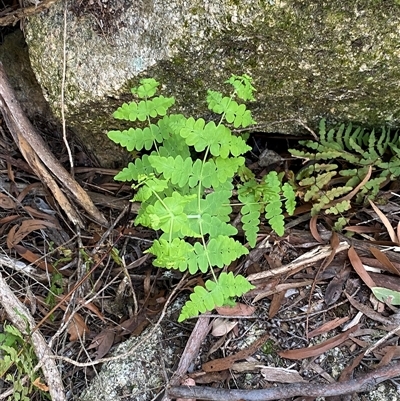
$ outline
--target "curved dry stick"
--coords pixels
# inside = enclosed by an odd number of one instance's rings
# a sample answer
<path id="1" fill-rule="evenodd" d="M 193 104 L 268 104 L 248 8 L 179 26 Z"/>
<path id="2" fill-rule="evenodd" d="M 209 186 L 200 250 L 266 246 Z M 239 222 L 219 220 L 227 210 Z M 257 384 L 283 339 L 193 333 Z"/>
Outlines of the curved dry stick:
<path id="1" fill-rule="evenodd" d="M 38 14 L 47 9 L 58 0 L 44 0 L 35 5 L 29 7 L 17 8 L 19 9 L 8 11 L 6 9 L 5 13 L 2 13 L 0 17 L 0 26 L 15 25 L 18 21 L 22 19 L 33 15 Z"/>
<path id="2" fill-rule="evenodd" d="M 169 389 L 167 395 L 171 398 L 176 398 L 199 399 L 214 401 L 236 401 L 240 400 L 247 401 L 267 401 L 290 398 L 298 396 L 302 397 L 324 397 L 337 396 L 359 392 L 367 392 L 373 390 L 377 384 L 389 379 L 400 375 L 400 362 L 396 362 L 348 381 L 329 384 L 321 384 L 301 383 L 282 385 L 272 388 L 260 390 L 240 390 L 218 389 L 209 387 L 189 386 L 173 387 Z"/>
<path id="3" fill-rule="evenodd" d="M 41 366 L 52 401 L 66 401 L 64 387 L 56 364 L 54 360 L 48 357 L 53 355 L 51 351 L 43 337 L 38 330 L 33 332 L 35 325 L 35 321 L 26 307 L 18 299 L 6 283 L 0 273 L 0 303 L 6 311 L 8 317 L 14 326 L 23 334 L 31 337 L 32 345 L 39 362 L 44 361 L 43 365 Z"/>
<path id="4" fill-rule="evenodd" d="M 63 187 L 80 206 L 97 222 L 108 227 L 108 222 L 104 216 L 99 211 L 83 188 L 78 184 L 50 151 L 46 143 L 38 133 L 22 110 L 10 84 L 3 66 L 0 61 L 0 109 L 4 116 L 7 124 L 17 145 L 22 148 L 21 151 L 27 159 L 28 164 L 34 163 L 31 166 L 36 172 L 43 173 L 44 169 L 38 170 L 34 168 L 42 163 L 49 171 L 45 173 L 47 177 L 51 178 L 50 171 L 63 186 Z M 39 158 L 41 163 L 36 163 Z M 45 178 L 42 173 L 40 178 Z M 48 185 L 49 178 L 45 181 Z"/>

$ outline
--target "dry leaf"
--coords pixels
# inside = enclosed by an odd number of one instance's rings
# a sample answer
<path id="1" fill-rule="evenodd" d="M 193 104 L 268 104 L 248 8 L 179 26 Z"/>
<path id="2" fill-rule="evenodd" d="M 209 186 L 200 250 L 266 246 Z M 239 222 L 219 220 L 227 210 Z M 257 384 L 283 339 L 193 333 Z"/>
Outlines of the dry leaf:
<path id="1" fill-rule="evenodd" d="M 245 359 L 257 351 L 258 348 L 262 346 L 269 337 L 269 334 L 265 334 L 258 339 L 247 348 L 237 352 L 237 353 L 224 358 L 221 358 L 206 362 L 202 366 L 203 371 L 208 372 L 213 372 L 225 370 L 230 369 L 235 362 Z"/>
<path id="2" fill-rule="evenodd" d="M 95 359 L 100 359 L 104 357 L 108 353 L 112 346 L 114 342 L 115 336 L 115 330 L 107 328 L 100 332 L 97 336 L 96 335 L 87 349 L 96 349 Z"/>
<path id="3" fill-rule="evenodd" d="M 15 209 L 16 205 L 14 201 L 8 196 L 7 196 L 4 194 L 0 193 L 0 208 L 7 209 Z"/>
<path id="4" fill-rule="evenodd" d="M 57 228 L 55 224 L 48 221 L 42 220 L 30 219 L 32 220 L 24 220 L 19 227 L 15 226 L 10 230 L 7 239 L 7 245 L 10 249 L 24 239 L 27 235 L 36 230 L 44 229 L 48 227 Z"/>
<path id="5" fill-rule="evenodd" d="M 133 333 L 137 334 L 138 335 L 149 323 L 143 310 L 138 314 L 126 320 L 119 325 L 119 327 L 121 330 L 121 335 L 127 335 Z"/>
<path id="6" fill-rule="evenodd" d="M 325 291 L 324 300 L 328 306 L 332 305 L 339 299 L 342 292 L 343 286 L 346 281 L 347 281 L 350 274 L 352 270 L 350 266 L 344 266 L 337 274 L 329 283 Z"/>
<path id="7" fill-rule="evenodd" d="M 397 268 L 389 259 L 386 254 L 385 254 L 380 250 L 379 249 L 374 247 L 370 247 L 369 249 L 370 251 L 379 262 L 384 266 L 385 266 L 388 271 L 394 274 L 399 275 L 400 275 L 400 271 Z"/>
<path id="8" fill-rule="evenodd" d="M 83 338 L 84 336 L 90 332 L 90 331 L 81 315 L 77 313 L 75 313 L 72 318 L 69 322 L 68 324 L 67 331 L 70 336 L 70 341 L 73 342 Z M 68 312 L 65 317 L 67 321 L 71 315 L 72 314 Z M 65 311 L 66 307 L 62 305 L 59 307 Z"/>
<path id="9" fill-rule="evenodd" d="M 223 336 L 231 331 L 238 323 L 237 321 L 231 321 L 227 319 L 220 318 L 216 318 L 213 322 L 212 325 L 212 329 L 211 334 L 216 337 L 220 337 Z"/>
<path id="10" fill-rule="evenodd" d="M 335 318 L 334 320 L 330 321 L 315 329 L 309 332 L 307 336 L 309 338 L 326 333 L 334 329 L 349 320 L 348 316 L 341 318 Z"/>
<path id="11" fill-rule="evenodd" d="M 310 225 L 310 231 L 314 239 L 318 242 L 322 244 L 326 243 L 325 242 L 319 234 L 317 226 L 318 216 L 313 216 L 310 220 L 309 227 Z"/>
<path id="12" fill-rule="evenodd" d="M 318 356 L 329 350 L 338 346 L 344 342 L 348 339 L 350 334 L 356 330 L 359 326 L 355 326 L 347 331 L 329 339 L 319 344 L 310 347 L 297 349 L 278 352 L 278 355 L 283 358 L 294 360 L 304 359 L 306 358 Z"/>
<path id="13" fill-rule="evenodd" d="M 51 273 L 55 270 L 54 269 L 51 263 L 46 262 L 41 255 L 38 255 L 32 252 L 21 245 L 14 245 L 14 247 L 13 247 L 16 251 L 22 258 L 38 267 L 42 270 Z"/>
<path id="14" fill-rule="evenodd" d="M 41 378 L 39 377 L 32 382 L 33 385 L 42 391 L 46 392 L 50 391 L 49 390 L 48 386 L 41 382 Z"/>
<path id="15" fill-rule="evenodd" d="M 277 314 L 280 308 L 285 297 L 286 291 L 281 291 L 281 292 L 274 294 L 270 306 L 268 313 L 268 318 L 271 319 Z"/>
<path id="16" fill-rule="evenodd" d="M 383 212 L 370 200 L 369 201 L 369 202 L 374 210 L 377 214 L 386 228 L 391 239 L 393 243 L 399 243 L 399 240 L 394 230 L 389 221 Z"/>
<path id="17" fill-rule="evenodd" d="M 296 370 L 282 368 L 270 367 L 265 367 L 261 369 L 261 373 L 266 380 L 270 382 L 289 383 L 294 383 L 305 382 L 304 380 Z"/>
<path id="18" fill-rule="evenodd" d="M 237 302 L 233 307 L 229 306 L 216 307 L 216 311 L 221 315 L 228 316 L 250 316 L 254 314 L 256 308 L 252 306 Z"/>
<path id="19" fill-rule="evenodd" d="M 351 246 L 348 251 L 348 256 L 351 263 L 354 269 L 357 273 L 359 276 L 369 288 L 376 287 L 375 283 L 365 269 L 362 262 L 358 255 L 353 246 Z"/>
<path id="20" fill-rule="evenodd" d="M 359 226 L 347 226 L 343 228 L 345 229 L 344 230 L 350 231 L 356 233 L 379 233 L 382 231 L 380 227 Z"/>

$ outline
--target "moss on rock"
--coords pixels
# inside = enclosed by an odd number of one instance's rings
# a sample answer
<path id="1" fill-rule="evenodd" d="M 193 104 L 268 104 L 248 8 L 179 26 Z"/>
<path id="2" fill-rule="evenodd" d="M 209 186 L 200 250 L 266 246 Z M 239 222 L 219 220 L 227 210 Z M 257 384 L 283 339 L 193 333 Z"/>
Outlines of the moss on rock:
<path id="1" fill-rule="evenodd" d="M 105 130 L 115 128 L 117 123 L 111 119 L 111 113 L 125 99 L 129 99 L 129 87 L 136 85 L 141 77 L 153 77 L 162 82 L 167 93 L 176 96 L 178 110 L 195 116 L 210 117 L 204 101 L 206 89 L 224 90 L 224 82 L 232 73 L 239 74 L 246 73 L 252 76 L 257 90 L 257 101 L 250 105 L 255 118 L 265 131 L 298 132 L 300 127 L 295 120 L 301 120 L 314 128 L 322 116 L 334 121 L 350 121 L 370 126 L 398 125 L 400 116 L 400 104 L 397 100 L 400 72 L 398 61 L 400 54 L 400 9 L 398 1 L 356 0 L 348 3 L 337 0 L 235 1 L 208 2 L 192 0 L 184 6 L 178 1 L 170 2 L 166 9 L 159 1 L 140 3 L 138 7 L 126 5 L 125 14 L 115 22 L 120 29 L 107 37 L 102 37 L 93 31 L 91 16 L 78 18 L 68 14 L 66 101 L 68 121 L 98 156 L 104 166 L 112 166 L 121 161 L 121 155 L 105 136 Z M 62 59 L 62 6 L 58 5 L 49 14 L 31 18 L 27 28 L 27 37 L 33 66 L 47 98 L 56 114 L 60 107 L 59 97 Z"/>

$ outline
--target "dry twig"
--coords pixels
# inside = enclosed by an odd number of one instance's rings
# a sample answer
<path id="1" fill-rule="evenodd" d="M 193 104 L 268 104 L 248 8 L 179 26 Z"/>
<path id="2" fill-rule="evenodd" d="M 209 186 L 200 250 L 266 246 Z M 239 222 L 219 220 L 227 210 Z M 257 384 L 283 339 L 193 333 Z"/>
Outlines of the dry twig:
<path id="1" fill-rule="evenodd" d="M 339 396 L 359 392 L 364 392 L 371 391 L 378 384 L 384 381 L 400 375 L 400 361 L 389 365 L 353 379 L 343 382 L 339 382 L 328 384 L 306 383 L 300 383 L 284 385 L 261 390 L 244 390 L 218 389 L 209 387 L 189 386 L 173 387 L 168 390 L 168 396 L 171 398 L 177 398 L 198 399 L 214 401 L 235 401 L 239 400 L 246 401 L 268 401 L 282 399 L 287 399 L 293 397 L 324 397 Z"/>
<path id="2" fill-rule="evenodd" d="M 35 321 L 28 310 L 17 298 L 0 274 L 0 303 L 3 307 L 13 325 L 22 333 L 31 337 L 32 345 L 39 361 L 49 389 L 50 396 L 53 401 L 66 401 L 63 384 L 54 359 L 48 359 L 48 357 L 53 355 L 45 340 L 39 331 L 33 332 L 35 325 Z"/>
<path id="3" fill-rule="evenodd" d="M 10 84 L 2 64 L 0 62 L 0 109 L 8 127 L 14 139 L 25 159 L 39 177 L 49 188 L 70 220 L 75 224 L 83 227 L 83 223 L 67 197 L 64 194 L 58 186 L 52 174 L 62 183 L 63 187 L 71 196 L 94 220 L 103 225 L 107 226 L 108 222 L 96 207 L 88 195 L 83 189 L 70 175 L 59 162 L 57 158 L 51 153 L 41 136 L 39 135 L 22 110 Z"/>

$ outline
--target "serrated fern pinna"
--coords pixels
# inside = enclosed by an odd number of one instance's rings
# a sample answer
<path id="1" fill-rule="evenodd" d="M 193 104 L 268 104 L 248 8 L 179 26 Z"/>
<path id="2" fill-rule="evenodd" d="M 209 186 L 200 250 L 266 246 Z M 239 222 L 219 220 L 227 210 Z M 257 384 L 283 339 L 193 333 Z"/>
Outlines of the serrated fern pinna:
<path id="1" fill-rule="evenodd" d="M 235 175 L 243 176 L 245 160 L 243 155 L 251 149 L 242 138 L 233 134 L 228 125 L 244 128 L 254 123 L 251 113 L 243 103 L 239 104 L 237 100 L 253 100 L 253 89 L 250 76 L 231 76 L 227 82 L 234 87 L 230 96 L 224 96 L 219 92 L 208 90 L 207 107 L 219 116 L 219 122 L 207 122 L 203 119 L 187 118 L 180 114 L 168 114 L 168 110 L 175 102 L 174 97 L 155 96 L 159 83 L 152 79 L 142 79 L 138 87 L 131 90 L 138 100 L 123 104 L 114 114 L 115 119 L 146 122 L 147 127 L 111 131 L 107 134 L 110 139 L 131 151 L 145 150 L 149 152 L 131 163 L 114 178 L 121 181 L 135 181 L 134 187 L 137 192 L 132 200 L 142 202 L 135 223 L 161 231 L 161 235 L 147 251 L 155 256 L 154 266 L 176 269 L 194 274 L 199 271 L 212 274 L 213 279 L 206 281 L 205 287 L 196 287 L 181 312 L 179 321 L 216 307 L 232 303 L 234 297 L 242 295 L 253 287 L 243 276 L 223 273 L 216 277 L 213 268 L 222 268 L 248 252 L 247 248 L 233 238 L 238 230 L 230 224 L 231 202 Z M 244 183 L 239 190 L 239 199 L 244 204 L 242 209 L 244 230 L 251 245 L 255 245 L 261 207 L 266 208 L 267 218 L 278 233 L 283 234 L 282 204 L 279 199 L 283 193 L 289 211 L 293 209 L 294 192 L 275 174 L 265 176 L 263 183 L 257 185 L 254 179 Z"/>

